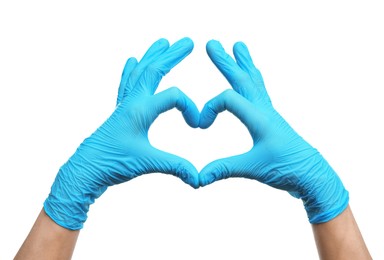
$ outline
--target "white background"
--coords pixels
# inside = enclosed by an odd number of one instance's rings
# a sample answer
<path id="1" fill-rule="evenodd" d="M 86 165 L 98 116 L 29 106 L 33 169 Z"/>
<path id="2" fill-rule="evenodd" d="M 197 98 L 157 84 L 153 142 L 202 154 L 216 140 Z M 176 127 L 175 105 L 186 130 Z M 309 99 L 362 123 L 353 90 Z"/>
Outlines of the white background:
<path id="1" fill-rule="evenodd" d="M 194 51 L 162 80 L 158 91 L 176 85 L 195 101 L 199 109 L 211 98 L 230 87 L 210 61 L 205 51 L 205 43 L 211 39 L 218 39 L 230 54 L 235 41 L 247 43 L 256 65 L 263 74 L 267 89 L 276 108 L 299 133 L 322 153 L 338 173 L 350 193 L 350 204 L 366 242 L 374 259 L 384 259 L 383 184 L 383 106 L 384 68 L 383 9 L 380 1 L 252 1 L 152 1 L 64 1 L 0 1 L 0 8 L 0 184 L 0 259 L 12 259 L 35 221 L 58 170 L 82 141 L 98 127 L 113 111 L 121 73 L 127 58 L 134 56 L 139 59 L 154 41 L 163 36 L 172 43 L 186 35 L 195 42 Z M 175 177 L 161 174 L 150 174 L 111 188 L 92 206 L 72 259 L 318 259 L 312 233 L 302 203 L 288 194 L 251 180 L 235 179 L 221 181 L 204 188 L 194 190 Z M 206 130 L 188 128 L 178 111 L 173 110 L 160 116 L 150 129 L 150 139 L 154 146 L 187 158 L 199 169 L 214 159 L 247 151 L 251 146 L 251 139 L 243 124 L 227 112 L 222 113 L 212 127 Z"/>

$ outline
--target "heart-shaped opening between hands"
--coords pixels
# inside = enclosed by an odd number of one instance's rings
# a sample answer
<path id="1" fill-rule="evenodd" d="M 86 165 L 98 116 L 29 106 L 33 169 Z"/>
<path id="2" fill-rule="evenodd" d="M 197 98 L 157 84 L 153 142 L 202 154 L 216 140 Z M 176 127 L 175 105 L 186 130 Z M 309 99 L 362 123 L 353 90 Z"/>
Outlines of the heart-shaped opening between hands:
<path id="1" fill-rule="evenodd" d="M 205 166 L 214 160 L 244 153 L 249 151 L 253 145 L 252 139 L 246 127 L 242 124 L 240 120 L 227 111 L 220 114 L 210 128 L 204 129 L 197 128 L 195 129 L 190 127 L 186 124 L 179 111 L 173 109 L 161 115 L 156 119 L 149 129 L 148 136 L 149 140 L 153 147 L 178 156 L 190 161 L 199 172 Z"/>

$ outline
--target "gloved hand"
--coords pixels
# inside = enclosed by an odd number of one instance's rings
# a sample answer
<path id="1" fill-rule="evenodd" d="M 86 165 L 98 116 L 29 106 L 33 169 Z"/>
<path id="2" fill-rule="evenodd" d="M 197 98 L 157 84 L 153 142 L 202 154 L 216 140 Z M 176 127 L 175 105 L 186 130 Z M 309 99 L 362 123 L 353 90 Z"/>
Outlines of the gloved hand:
<path id="1" fill-rule="evenodd" d="M 234 90 L 227 90 L 211 100 L 204 107 L 200 116 L 200 128 L 207 128 L 213 123 L 218 113 L 227 110 L 234 114 L 247 128 L 253 139 L 253 147 L 249 152 L 239 155 L 214 161 L 203 168 L 199 175 L 200 185 L 204 186 L 218 180 L 233 177 L 241 177 L 254 179 L 278 189 L 286 190 L 295 197 L 302 199 L 310 222 L 315 223 L 327 222 L 337 216 L 347 207 L 349 198 L 347 192 L 338 176 L 320 153 L 295 132 L 277 111 L 273 107 L 259 71 L 254 65 L 246 45 L 240 42 L 235 44 L 233 50 L 235 60 L 226 53 L 219 42 L 213 40 L 207 43 L 207 52 L 212 61 L 230 83 Z"/>
<path id="2" fill-rule="evenodd" d="M 196 188 L 199 186 L 197 169 L 186 160 L 174 155 L 159 150 L 151 146 L 148 139 L 148 130 L 159 114 L 175 107 L 181 111 L 186 122 L 192 127 L 198 127 L 199 121 L 199 112 L 195 104 L 182 92 L 174 87 L 154 95 L 162 76 L 166 74 L 193 50 L 193 42 L 188 38 L 184 38 L 170 46 L 167 40 L 161 39 L 154 43 L 145 54 L 139 63 L 135 58 L 130 58 L 125 65 L 118 93 L 117 106 L 112 114 L 89 138 L 85 139 L 72 156 L 60 169 L 51 188 L 50 193 L 44 204 L 45 212 L 58 224 L 68 229 L 74 230 L 81 229 L 86 220 L 89 206 L 110 186 L 124 182 L 146 173 L 158 172 L 171 174 L 180 178 L 186 183 Z"/>

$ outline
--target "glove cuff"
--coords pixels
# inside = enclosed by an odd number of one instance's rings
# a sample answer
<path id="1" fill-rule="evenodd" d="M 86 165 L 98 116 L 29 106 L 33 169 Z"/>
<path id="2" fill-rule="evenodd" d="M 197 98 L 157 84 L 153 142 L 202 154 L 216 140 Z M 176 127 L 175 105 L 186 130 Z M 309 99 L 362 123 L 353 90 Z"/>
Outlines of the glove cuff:
<path id="1" fill-rule="evenodd" d="M 340 214 L 347 208 L 349 201 L 349 193 L 345 188 L 341 180 L 337 174 L 323 157 L 319 154 L 316 158 L 317 162 L 311 171 L 316 171 L 316 174 L 311 174 L 314 178 L 311 179 L 311 186 L 306 190 L 306 195 L 301 197 L 308 215 L 309 222 L 312 224 L 317 224 L 327 222 L 338 216 Z"/>
<path id="2" fill-rule="evenodd" d="M 79 181 L 75 177 L 76 175 L 70 161 L 69 161 L 61 167 L 51 188 L 50 194 L 44 203 L 44 209 L 46 213 L 54 222 L 63 227 L 72 230 L 78 230 L 83 228 L 83 224 L 87 218 L 87 214 L 90 205 L 94 203 L 95 199 L 99 197 L 107 188 L 106 186 L 102 186 L 95 191 L 84 191 L 84 187 L 82 190 L 80 187 L 85 185 L 79 185 Z"/>

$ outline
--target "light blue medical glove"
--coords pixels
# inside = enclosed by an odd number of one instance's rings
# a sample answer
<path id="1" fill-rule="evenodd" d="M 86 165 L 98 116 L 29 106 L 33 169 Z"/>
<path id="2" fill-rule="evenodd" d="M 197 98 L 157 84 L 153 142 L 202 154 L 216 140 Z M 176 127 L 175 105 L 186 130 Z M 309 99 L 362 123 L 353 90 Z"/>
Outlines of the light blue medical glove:
<path id="1" fill-rule="evenodd" d="M 210 58 L 235 90 L 227 90 L 211 100 L 204 107 L 200 116 L 200 128 L 207 128 L 213 123 L 218 113 L 227 110 L 234 114 L 247 128 L 253 139 L 253 148 L 246 153 L 214 161 L 203 168 L 199 175 L 200 185 L 204 186 L 218 180 L 233 177 L 241 177 L 254 179 L 278 189 L 286 190 L 295 197 L 302 199 L 310 222 L 315 223 L 327 222 L 341 213 L 347 207 L 349 199 L 347 192 L 338 176 L 320 153 L 295 132 L 277 111 L 273 107 L 264 85 L 262 77 L 258 69 L 254 65 L 245 43 L 237 42 L 233 49 L 235 60 L 226 53 L 219 42 L 213 40 L 207 43 L 207 51 Z"/>
<path id="2" fill-rule="evenodd" d="M 68 161 L 61 167 L 51 188 L 50 193 L 44 204 L 45 212 L 60 226 L 73 230 L 81 229 L 86 220 L 89 206 L 110 186 L 128 181 L 143 174 L 157 172 L 171 174 L 180 178 L 186 183 L 196 188 L 199 186 L 197 169 L 189 162 L 177 156 L 164 152 L 152 147 L 148 139 L 148 131 L 151 125 L 160 114 L 175 107 L 181 111 L 186 122 L 192 127 L 198 127 L 199 121 L 199 111 L 193 102 L 175 86 L 155 95 L 154 94 L 162 77 L 189 54 L 193 48 L 193 42 L 187 37 L 170 46 L 167 40 L 161 39 L 154 43 L 145 54 L 139 64 L 135 58 L 130 58 L 125 65 L 118 93 L 117 106 L 112 114 L 89 138 L 85 139 Z"/>

